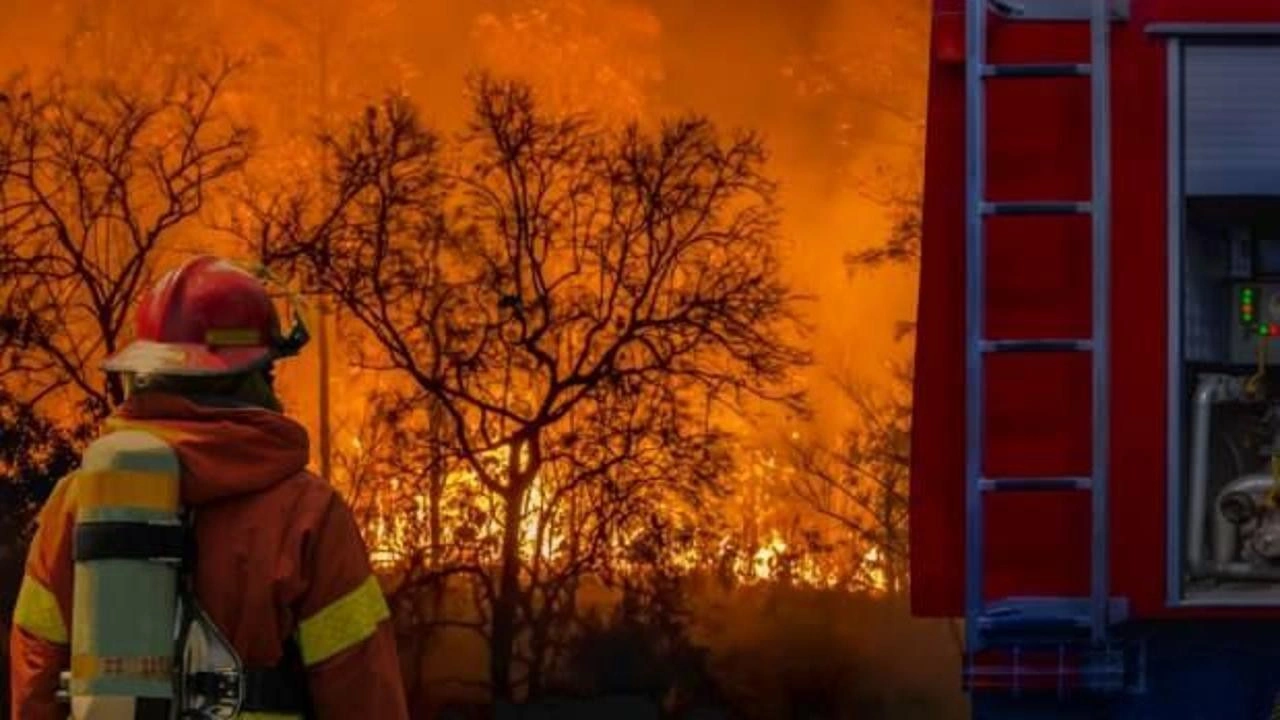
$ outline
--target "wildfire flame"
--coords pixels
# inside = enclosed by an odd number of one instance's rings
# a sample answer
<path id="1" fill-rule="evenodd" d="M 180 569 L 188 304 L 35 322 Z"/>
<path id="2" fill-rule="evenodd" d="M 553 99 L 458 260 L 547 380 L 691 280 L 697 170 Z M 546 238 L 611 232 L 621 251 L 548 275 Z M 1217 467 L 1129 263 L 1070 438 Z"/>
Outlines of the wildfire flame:
<path id="1" fill-rule="evenodd" d="M 782 530 L 769 529 L 753 553 L 735 556 L 729 569 L 739 581 L 748 584 L 786 581 L 793 584 L 818 588 L 837 588 L 848 580 L 835 562 L 825 562 L 788 542 Z M 372 564 L 380 570 L 391 570 L 404 562 L 408 549 L 422 544 L 429 500 L 422 492 L 412 494 L 412 512 L 397 512 L 389 507 L 371 517 L 366 528 L 370 543 Z M 539 540 L 539 524 L 542 513 L 547 511 L 544 485 L 540 477 L 535 479 L 527 495 L 521 520 L 519 552 L 527 562 L 536 557 L 551 564 L 564 559 L 569 538 L 551 528 L 544 528 Z M 865 586 L 872 592 L 884 592 L 888 586 L 882 553 L 879 547 L 871 547 L 861 554 L 856 563 Z M 672 551 L 667 563 L 681 571 L 690 572 L 713 565 L 713 560 L 692 547 Z M 478 493 L 479 483 L 473 471 L 466 468 L 449 474 L 444 485 L 460 492 Z M 496 513 L 489 513 L 478 532 L 481 536 L 496 537 L 502 528 Z M 622 550 L 634 537 L 618 539 L 618 566 L 625 570 L 631 566 Z M 776 459 L 767 456 L 758 462 L 755 470 L 774 471 L 777 465 Z M 732 541 L 726 537 L 716 549 L 723 554 L 731 553 Z M 505 467 L 505 455 L 495 452 L 490 458 L 498 468 Z M 387 483 L 394 491 L 402 485 L 398 478 Z M 359 440 L 353 440 L 352 447 L 360 448 Z M 449 522 L 460 522 L 461 518 L 451 517 Z M 496 505 L 496 498 L 489 496 L 488 500 Z"/>
<path id="2" fill-rule="evenodd" d="M 863 556 L 862 561 L 864 570 L 868 576 L 869 583 L 874 590 L 883 591 L 888 588 L 888 579 L 884 568 L 880 548 L 872 546 Z"/>

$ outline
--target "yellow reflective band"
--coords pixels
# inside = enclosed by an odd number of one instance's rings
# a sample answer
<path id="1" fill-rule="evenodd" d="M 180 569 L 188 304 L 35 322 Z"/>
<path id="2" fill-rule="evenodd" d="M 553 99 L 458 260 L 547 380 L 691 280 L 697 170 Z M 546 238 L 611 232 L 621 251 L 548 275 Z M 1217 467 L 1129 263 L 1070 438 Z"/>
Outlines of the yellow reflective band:
<path id="1" fill-rule="evenodd" d="M 23 578 L 13 617 L 15 623 L 32 634 L 46 641 L 57 644 L 67 644 L 68 640 L 66 625 L 57 601 L 53 593 L 38 581 L 28 575 Z"/>
<path id="2" fill-rule="evenodd" d="M 108 417 L 102 424 L 104 431 L 108 433 L 131 431 L 145 432 L 156 436 L 169 443 L 173 443 L 190 436 L 190 433 L 168 426 L 125 418 L 115 417 Z"/>
<path id="3" fill-rule="evenodd" d="M 80 679 L 85 680 L 97 678 L 100 674 L 98 657 L 84 654 L 72 655 L 70 672 L 73 679 Z"/>
<path id="4" fill-rule="evenodd" d="M 206 332 L 205 343 L 209 346 L 255 346 L 264 344 L 262 338 L 261 331 L 249 328 L 227 328 L 223 329 L 211 329 Z"/>
<path id="5" fill-rule="evenodd" d="M 178 507 L 179 481 L 172 475 L 163 473 L 111 470 L 82 472 L 76 478 L 75 497 L 78 507 L 84 509 L 107 507 L 137 508 L 162 511 L 172 511 Z"/>
<path id="6" fill-rule="evenodd" d="M 119 657 L 107 657 L 79 654 L 71 658 L 71 676 L 73 680 L 87 681 L 106 676 L 134 678 L 144 680 L 165 680 L 170 678 L 173 670 L 173 659 L 167 656 Z"/>
<path id="7" fill-rule="evenodd" d="M 323 661 L 371 637 L 376 631 L 378 623 L 389 618 L 390 614 L 380 588 L 375 577 L 371 575 L 357 588 L 300 623 L 299 630 L 299 642 L 305 665 L 311 666 Z"/>

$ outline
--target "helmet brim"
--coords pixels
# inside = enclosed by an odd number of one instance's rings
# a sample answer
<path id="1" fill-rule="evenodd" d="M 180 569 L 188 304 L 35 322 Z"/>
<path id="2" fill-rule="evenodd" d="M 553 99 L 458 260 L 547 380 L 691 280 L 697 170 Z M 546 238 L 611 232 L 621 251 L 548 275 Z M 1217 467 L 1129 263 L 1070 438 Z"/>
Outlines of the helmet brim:
<path id="1" fill-rule="evenodd" d="M 107 373 L 134 373 L 147 375 L 196 376 L 216 376 L 237 374 L 263 367 L 273 358 L 271 348 L 264 346 L 240 346 L 212 348 L 206 345 L 191 343 L 163 343 L 152 341 L 139 340 L 133 342 L 105 361 L 100 368 Z"/>

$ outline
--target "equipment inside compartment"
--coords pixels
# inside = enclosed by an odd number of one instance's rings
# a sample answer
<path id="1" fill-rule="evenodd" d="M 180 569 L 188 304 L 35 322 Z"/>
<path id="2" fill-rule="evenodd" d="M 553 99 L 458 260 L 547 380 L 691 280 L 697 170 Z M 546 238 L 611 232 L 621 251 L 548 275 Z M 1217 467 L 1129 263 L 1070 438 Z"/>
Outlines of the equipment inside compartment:
<path id="1" fill-rule="evenodd" d="M 1181 497 L 1184 594 L 1187 599 L 1280 601 L 1280 199 L 1201 199 L 1188 202 L 1182 264 L 1182 340 L 1183 420 L 1181 427 L 1185 483 Z"/>

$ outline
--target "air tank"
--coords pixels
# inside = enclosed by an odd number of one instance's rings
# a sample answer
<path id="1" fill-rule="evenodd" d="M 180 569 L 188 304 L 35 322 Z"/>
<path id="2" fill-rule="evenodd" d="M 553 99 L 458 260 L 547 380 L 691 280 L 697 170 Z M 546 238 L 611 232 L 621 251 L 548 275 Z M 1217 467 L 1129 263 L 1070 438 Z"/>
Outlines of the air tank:
<path id="1" fill-rule="evenodd" d="M 179 492 L 180 468 L 175 452 L 157 436 L 133 429 L 107 434 L 89 446 L 76 479 L 75 551 L 69 692 L 74 720 L 132 720 L 138 717 L 172 717 L 175 692 L 174 667 L 175 626 L 178 612 L 178 575 L 184 541 Z"/>

